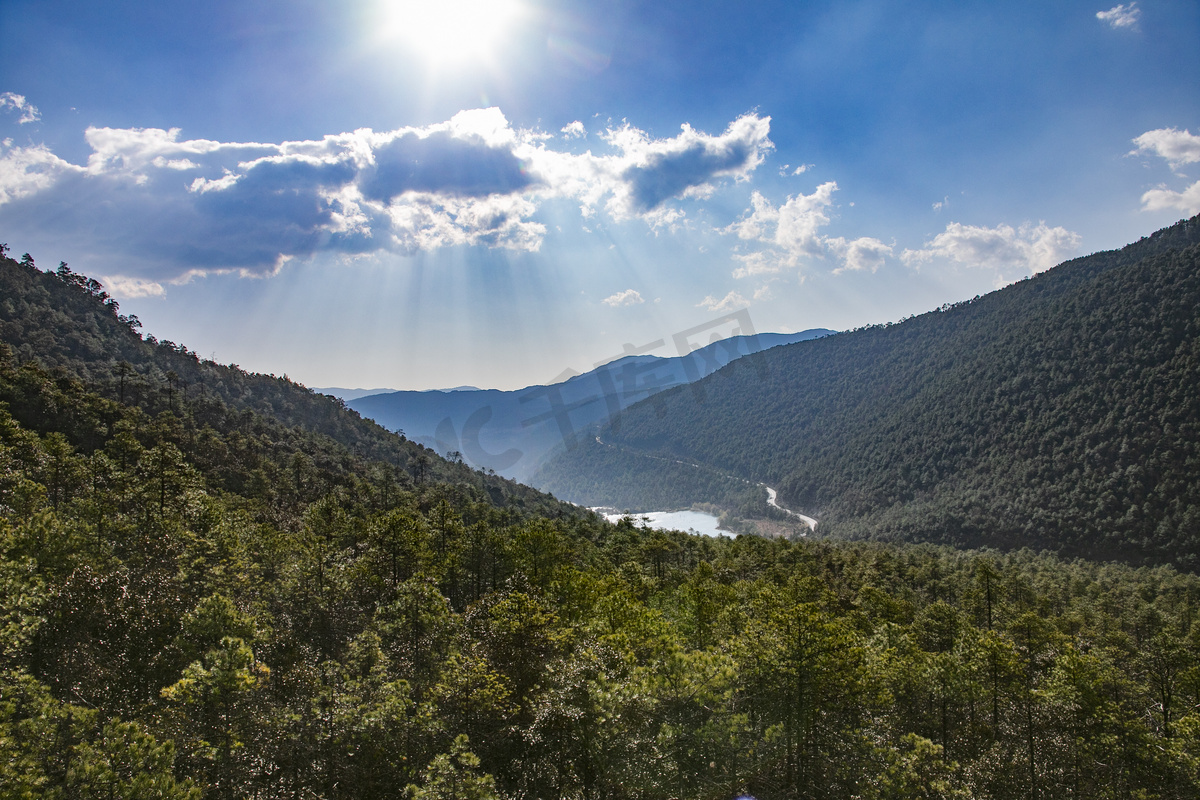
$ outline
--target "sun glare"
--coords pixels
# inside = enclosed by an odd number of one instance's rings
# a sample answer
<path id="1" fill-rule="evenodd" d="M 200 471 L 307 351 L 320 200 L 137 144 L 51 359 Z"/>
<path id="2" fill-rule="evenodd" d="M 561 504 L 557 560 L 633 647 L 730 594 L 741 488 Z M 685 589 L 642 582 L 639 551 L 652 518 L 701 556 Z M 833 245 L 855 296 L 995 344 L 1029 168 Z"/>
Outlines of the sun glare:
<path id="1" fill-rule="evenodd" d="M 444 65 L 487 58 L 523 10 L 518 0 L 380 0 L 380 35 L 387 40 L 397 42 L 414 51 L 430 64 Z"/>

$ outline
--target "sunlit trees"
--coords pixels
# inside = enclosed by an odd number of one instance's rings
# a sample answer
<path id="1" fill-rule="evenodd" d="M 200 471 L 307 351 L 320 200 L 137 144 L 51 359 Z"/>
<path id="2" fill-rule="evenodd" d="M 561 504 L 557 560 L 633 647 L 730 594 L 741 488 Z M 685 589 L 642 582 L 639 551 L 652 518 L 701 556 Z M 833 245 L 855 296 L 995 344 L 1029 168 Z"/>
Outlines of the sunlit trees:
<path id="1" fill-rule="evenodd" d="M 252 651 L 240 638 L 225 636 L 199 660 L 186 667 L 178 681 L 162 690 L 162 696 L 172 704 L 177 715 L 174 730 L 176 738 L 182 742 L 185 755 L 205 777 L 212 796 L 226 798 L 242 796 L 252 781 L 254 758 L 245 752 L 247 741 L 252 737 L 258 703 L 256 696 L 263 688 L 270 671 L 268 667 L 256 660 Z"/>

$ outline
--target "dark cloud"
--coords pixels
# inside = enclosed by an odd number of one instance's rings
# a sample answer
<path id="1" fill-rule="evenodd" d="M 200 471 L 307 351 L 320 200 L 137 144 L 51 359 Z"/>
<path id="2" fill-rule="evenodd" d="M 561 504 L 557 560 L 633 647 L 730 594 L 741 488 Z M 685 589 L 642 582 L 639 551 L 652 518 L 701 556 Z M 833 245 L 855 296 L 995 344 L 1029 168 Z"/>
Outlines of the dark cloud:
<path id="1" fill-rule="evenodd" d="M 466 197 L 477 197 L 518 192 L 530 186 L 532 182 L 519 161 L 508 148 L 489 146 L 481 142 L 458 139 L 446 132 L 435 132 L 423 137 L 413 133 L 402 134 L 375 151 L 376 166 L 363 171 L 359 184 L 364 196 L 373 200 L 388 201 L 408 191 L 447 194 Z"/>
<path id="2" fill-rule="evenodd" d="M 58 241 L 108 262 L 104 269 L 131 276 L 167 278 L 189 272 L 233 269 L 262 274 L 274 270 L 281 255 L 306 256 L 327 245 L 346 251 L 362 251 L 368 245 L 344 234 L 339 240 L 329 231 L 339 205 L 320 196 L 320 181 L 306 185 L 302 174 L 321 174 L 310 165 L 259 164 L 227 189 L 189 192 L 186 179 L 172 171 L 152 171 L 140 182 L 72 171 L 32 198 L 4 206 L 5 224 L 46 239 Z M 353 176 L 340 167 L 343 180 Z"/>
<path id="3" fill-rule="evenodd" d="M 351 182 L 357 173 L 355 165 L 348 160 L 328 161 L 294 157 L 283 157 L 260 160 L 252 163 L 243 176 L 238 179 L 236 186 L 244 191 L 259 195 L 292 191 L 309 191 L 314 188 L 329 189 L 343 186 Z"/>
<path id="4" fill-rule="evenodd" d="M 198 191 L 197 206 L 199 210 L 214 217 L 235 217 L 256 218 L 262 222 L 290 224 L 302 229 L 315 229 L 330 223 L 334 210 L 333 204 L 328 198 L 329 191 L 343 187 L 355 179 L 356 167 L 348 161 L 328 162 L 291 158 L 258 161 L 228 186 L 215 186 Z"/>
<path id="5" fill-rule="evenodd" d="M 630 167 L 622 176 L 630 185 L 632 198 L 638 211 L 647 211 L 655 208 L 668 199 L 679 195 L 691 188 L 705 184 L 716 175 L 745 169 L 758 158 L 758 148 L 745 141 L 732 141 L 715 148 L 701 141 L 679 151 L 653 154 L 647 164 Z"/>

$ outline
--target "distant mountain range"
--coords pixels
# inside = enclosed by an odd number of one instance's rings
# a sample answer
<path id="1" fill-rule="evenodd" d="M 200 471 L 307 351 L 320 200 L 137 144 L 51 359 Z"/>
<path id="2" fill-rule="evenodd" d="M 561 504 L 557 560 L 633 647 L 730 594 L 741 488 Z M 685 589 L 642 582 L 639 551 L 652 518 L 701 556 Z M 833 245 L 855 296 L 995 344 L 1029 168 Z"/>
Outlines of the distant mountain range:
<path id="1" fill-rule="evenodd" d="M 399 391 L 393 388 L 384 387 L 369 389 L 337 387 L 311 387 L 315 392 L 332 396 L 347 402 L 366 396 L 391 393 Z M 478 391 L 478 387 L 466 385 L 446 389 L 421 391 L 441 391 L 445 392 L 460 391 Z"/>
<path id="2" fill-rule="evenodd" d="M 512 391 L 467 388 L 441 391 L 400 391 L 350 397 L 342 394 L 349 407 L 389 429 L 402 431 L 406 436 L 445 455 L 449 453 L 481 469 L 488 469 L 518 480 L 527 480 L 554 449 L 574 447 L 578 441 L 578 432 L 596 423 L 608 421 L 635 402 L 656 397 L 660 391 L 697 381 L 737 359 L 781 345 L 822 337 L 834 332 L 826 329 L 814 329 L 792 334 L 768 333 L 732 336 L 701 346 L 682 356 L 667 358 L 646 354 L 635 354 L 615 359 L 592 370 L 549 385 L 535 385 Z"/>
<path id="3" fill-rule="evenodd" d="M 336 387 L 311 387 L 315 392 L 334 396 L 346 402 L 366 396 L 384 393 L 393 392 L 397 390 L 390 388 L 380 388 L 368 389 Z"/>
<path id="4" fill-rule="evenodd" d="M 1073 555 L 1200 567 L 1200 217 L 1194 217 L 1119 250 L 1078 258 L 998 291 L 905 320 L 772 349 L 761 355 L 763 370 L 727 369 L 624 410 L 617 424 L 600 425 L 547 464 L 531 482 L 575 503 L 642 509 L 680 507 L 701 501 L 727 503 L 758 481 L 779 489 L 780 503 L 819 517 L 821 534 L 853 538 L 883 538 L 977 546 L 1048 548 Z"/>

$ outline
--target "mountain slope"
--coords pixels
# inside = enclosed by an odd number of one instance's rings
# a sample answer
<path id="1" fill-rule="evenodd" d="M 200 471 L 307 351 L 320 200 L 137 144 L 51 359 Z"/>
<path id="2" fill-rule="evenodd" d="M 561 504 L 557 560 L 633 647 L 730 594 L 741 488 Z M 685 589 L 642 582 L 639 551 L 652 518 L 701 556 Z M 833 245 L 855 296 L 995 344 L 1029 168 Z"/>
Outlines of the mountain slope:
<path id="1" fill-rule="evenodd" d="M 598 422 L 604 422 L 624 408 L 665 389 L 692 382 L 741 357 L 781 345 L 829 335 L 833 331 L 816 329 L 793 334 L 769 333 L 728 337 L 678 357 L 664 358 L 651 355 L 628 355 L 556 384 L 532 386 L 513 391 L 491 390 L 401 391 L 356 398 L 348 401 L 349 407 L 393 430 L 402 430 L 409 437 L 443 453 L 457 452 L 471 464 L 520 480 L 527 480 L 555 447 L 574 446 L 576 432 Z"/>
<path id="2" fill-rule="evenodd" d="M 74 379 L 98 395 L 153 416 L 168 412 L 201 429 L 208 427 L 223 435 L 237 433 L 245 448 L 224 461 L 219 471 L 225 480 L 248 482 L 264 462 L 278 466 L 296 458 L 312 463 L 332 485 L 365 474 L 374 463 L 407 473 L 407 479 L 472 486 L 474 491 L 500 505 L 514 505 L 551 514 L 574 513 L 572 508 L 528 487 L 448 460 L 363 418 L 338 399 L 316 393 L 286 378 L 246 372 L 234 364 L 222 365 L 200 357 L 184 345 L 139 334 L 139 320 L 119 315 L 119 308 L 98 283 L 61 265 L 55 272 L 42 272 L 28 255 L 19 262 L 0 251 L 0 339 L 18 363 L 34 362 L 54 377 Z M 85 431 L 92 423 L 82 420 L 74 431 L 71 415 L 47 407 L 33 372 L 22 389 L 1 396 L 22 423 L 37 429 L 64 432 L 77 446 L 100 447 L 109 433 Z"/>
<path id="3" fill-rule="evenodd" d="M 822 534 L 1052 549 L 1074 554 L 1200 566 L 1200 347 L 1200 219 L 1192 218 L 1123 249 L 1074 260 L 991 294 L 907 320 L 776 349 L 766 354 L 767 376 L 726 368 L 693 387 L 663 394 L 657 409 L 641 404 L 624 412 L 620 428 L 600 431 L 604 446 L 591 439 L 547 466 L 534 483 L 578 502 L 592 502 L 586 488 L 613 483 L 661 489 L 669 473 L 648 456 L 683 461 L 778 487 L 781 503 L 820 516 Z M 677 504 L 700 501 L 683 482 Z"/>

